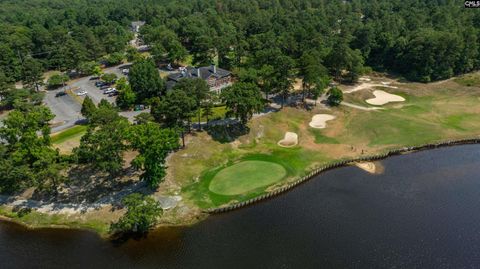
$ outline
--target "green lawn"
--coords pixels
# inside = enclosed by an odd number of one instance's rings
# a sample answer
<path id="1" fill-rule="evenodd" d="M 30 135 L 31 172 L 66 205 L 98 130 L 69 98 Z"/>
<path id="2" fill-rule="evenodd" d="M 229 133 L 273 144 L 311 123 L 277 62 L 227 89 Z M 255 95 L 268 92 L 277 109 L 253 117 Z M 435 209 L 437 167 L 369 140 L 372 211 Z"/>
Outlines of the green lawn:
<path id="1" fill-rule="evenodd" d="M 223 119 L 225 117 L 226 111 L 226 107 L 224 106 L 217 106 L 219 107 L 214 107 L 212 108 L 213 114 L 212 116 L 209 116 L 209 120 L 221 118 Z M 194 114 L 196 115 L 191 118 L 192 123 L 193 122 L 198 122 L 198 114 Z M 202 121 L 200 122 L 205 122 L 207 121 L 206 117 L 202 116 L 200 120 Z M 201 113 L 203 114 L 203 110 L 203 108 Z"/>
<path id="2" fill-rule="evenodd" d="M 263 161 L 244 161 L 222 169 L 218 172 L 210 183 L 209 190 L 215 193 L 225 195 L 237 195 L 249 192 L 249 191 L 272 184 L 281 180 L 287 175 L 286 169 L 281 165 L 276 163 Z"/>
<path id="3" fill-rule="evenodd" d="M 81 136 L 86 132 L 87 126 L 83 125 L 76 125 L 59 133 L 55 134 L 51 136 L 51 140 L 52 144 L 59 144 L 76 137 Z"/>

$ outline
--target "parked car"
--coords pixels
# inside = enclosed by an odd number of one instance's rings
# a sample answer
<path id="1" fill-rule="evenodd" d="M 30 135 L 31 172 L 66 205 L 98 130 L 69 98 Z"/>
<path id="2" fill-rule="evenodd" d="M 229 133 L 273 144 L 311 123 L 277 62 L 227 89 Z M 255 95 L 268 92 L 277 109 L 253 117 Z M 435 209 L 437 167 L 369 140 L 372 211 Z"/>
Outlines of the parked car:
<path id="1" fill-rule="evenodd" d="M 118 91 L 113 91 L 115 92 L 111 92 L 110 94 L 107 95 L 110 97 L 117 96 L 118 95 Z"/>
<path id="2" fill-rule="evenodd" d="M 117 91 L 116 88 L 108 88 L 105 92 L 104 90 L 104 94 L 108 94 L 113 93 Z"/>
<path id="3" fill-rule="evenodd" d="M 64 91 L 59 91 L 61 92 L 57 92 L 55 95 L 55 97 L 60 97 L 66 95 L 66 92 Z"/>
<path id="4" fill-rule="evenodd" d="M 76 95 L 78 96 L 82 96 L 87 94 L 88 92 L 84 90 L 81 90 L 77 92 Z"/>
<path id="5" fill-rule="evenodd" d="M 105 85 L 106 85 L 106 83 L 102 81 L 98 81 L 96 82 L 95 83 L 96 88 L 97 87 L 101 87 Z"/>
<path id="6" fill-rule="evenodd" d="M 129 74 L 129 69 L 125 68 L 126 69 L 122 69 L 122 74 L 127 75 Z"/>

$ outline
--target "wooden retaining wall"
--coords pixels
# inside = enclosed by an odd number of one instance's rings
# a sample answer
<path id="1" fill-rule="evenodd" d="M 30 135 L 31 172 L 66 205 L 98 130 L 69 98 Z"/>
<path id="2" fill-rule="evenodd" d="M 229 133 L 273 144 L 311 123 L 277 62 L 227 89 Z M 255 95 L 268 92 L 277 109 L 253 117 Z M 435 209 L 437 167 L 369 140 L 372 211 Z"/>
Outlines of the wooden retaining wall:
<path id="1" fill-rule="evenodd" d="M 221 213 L 234 210 L 267 199 L 285 192 L 310 179 L 327 170 L 344 166 L 352 162 L 371 161 L 379 160 L 391 156 L 413 151 L 423 150 L 455 145 L 472 144 L 476 144 L 480 143 L 480 138 L 466 138 L 468 139 L 451 140 L 435 143 L 431 143 L 418 146 L 405 147 L 391 150 L 385 153 L 381 153 L 373 155 L 369 155 L 346 159 L 324 165 L 316 168 L 309 172 L 307 175 L 300 178 L 293 182 L 291 182 L 284 186 L 278 188 L 273 191 L 245 201 L 214 208 L 205 209 L 204 212 L 213 214 L 214 213 Z"/>

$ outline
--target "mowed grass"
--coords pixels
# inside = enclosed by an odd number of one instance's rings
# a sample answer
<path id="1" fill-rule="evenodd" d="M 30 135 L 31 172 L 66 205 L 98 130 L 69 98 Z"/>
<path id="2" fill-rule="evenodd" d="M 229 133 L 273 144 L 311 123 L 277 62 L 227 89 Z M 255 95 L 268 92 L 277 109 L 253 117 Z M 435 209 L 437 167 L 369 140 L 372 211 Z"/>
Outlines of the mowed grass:
<path id="1" fill-rule="evenodd" d="M 52 145 L 56 148 L 63 154 L 70 154 L 75 147 L 79 146 L 81 138 L 86 132 L 87 126 L 83 125 L 77 125 L 64 131 L 51 136 Z"/>
<path id="2" fill-rule="evenodd" d="M 261 161 L 244 161 L 225 168 L 219 171 L 214 177 L 210 183 L 209 190 L 215 193 L 225 195 L 236 195 L 246 193 L 252 190 L 270 185 L 283 179 L 288 174 L 285 168 L 279 164 L 271 162 Z"/>
<path id="3" fill-rule="evenodd" d="M 222 119 L 224 118 L 227 111 L 225 106 L 219 106 L 217 107 L 213 107 L 212 109 L 212 113 L 213 113 L 210 117 L 209 115 L 208 120 L 218 119 Z M 202 122 L 206 122 L 207 120 L 207 119 L 204 115 L 203 117 L 203 109 L 201 109 L 201 116 L 200 121 Z M 196 113 L 195 116 L 191 117 L 191 121 L 194 122 L 198 122 L 198 113 Z"/>
<path id="4" fill-rule="evenodd" d="M 325 109 L 319 106 L 310 111 L 286 107 L 280 111 L 252 119 L 249 124 L 250 132 L 231 143 L 221 143 L 214 141 L 204 132 L 190 136 L 190 140 L 186 148 L 174 154 L 169 163 L 169 175 L 181 188 L 185 200 L 201 208 L 208 208 L 247 200 L 269 192 L 299 178 L 315 167 L 348 158 L 381 153 L 389 149 L 455 139 L 475 137 L 480 136 L 480 87 L 465 86 L 452 80 L 430 84 L 404 83 L 397 89 L 386 89 L 387 92 L 403 96 L 407 101 L 384 105 L 382 110 L 368 111 L 342 106 Z M 259 182 L 257 186 L 248 186 L 247 182 L 257 182 L 241 169 L 235 169 L 235 164 L 253 160 L 278 163 L 286 169 L 287 173 L 282 179 L 265 185 Z M 308 126 L 312 116 L 321 113 L 331 114 L 337 117 L 325 129 L 319 130 L 313 129 Z M 287 131 L 298 133 L 299 144 L 292 148 L 281 148 L 277 144 Z M 348 100 L 354 103 L 363 103 L 366 98 L 370 98 L 371 93 L 359 91 L 348 95 Z"/>
<path id="5" fill-rule="evenodd" d="M 76 125 L 59 133 L 51 135 L 51 142 L 54 144 L 59 144 L 76 137 L 78 136 L 82 136 L 86 131 L 87 127 L 86 125 Z"/>

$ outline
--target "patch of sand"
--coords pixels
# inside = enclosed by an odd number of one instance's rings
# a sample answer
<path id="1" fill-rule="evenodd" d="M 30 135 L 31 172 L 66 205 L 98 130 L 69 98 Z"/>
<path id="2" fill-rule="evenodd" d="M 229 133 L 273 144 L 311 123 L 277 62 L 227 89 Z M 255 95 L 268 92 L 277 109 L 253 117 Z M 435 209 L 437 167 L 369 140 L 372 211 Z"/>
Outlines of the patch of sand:
<path id="1" fill-rule="evenodd" d="M 357 162 L 356 161 L 355 166 L 369 173 L 374 174 L 380 174 L 384 172 L 384 167 L 378 162 Z"/>
<path id="2" fill-rule="evenodd" d="M 278 145 L 282 147 L 292 147 L 298 144 L 298 136 L 296 133 L 292 132 L 286 132 L 284 138 L 278 142 Z"/>
<path id="3" fill-rule="evenodd" d="M 326 128 L 326 123 L 327 121 L 335 119 L 335 116 L 327 114 L 317 114 L 313 116 L 311 121 L 309 124 L 310 127 L 320 129 Z"/>
<path id="4" fill-rule="evenodd" d="M 349 88 L 342 91 L 345 93 L 350 93 L 358 91 L 367 89 L 371 89 L 375 87 L 379 87 L 396 89 L 399 87 L 388 85 L 391 83 L 389 82 L 381 82 L 380 84 L 378 83 L 367 82 L 363 82 L 358 85 L 351 88 Z"/>
<path id="5" fill-rule="evenodd" d="M 404 98 L 398 95 L 391 94 L 381 90 L 376 90 L 372 93 L 375 95 L 375 98 L 367 99 L 366 102 L 373 105 L 384 105 L 390 102 L 404 102 L 405 100 Z"/>

